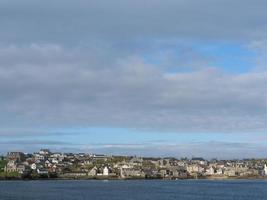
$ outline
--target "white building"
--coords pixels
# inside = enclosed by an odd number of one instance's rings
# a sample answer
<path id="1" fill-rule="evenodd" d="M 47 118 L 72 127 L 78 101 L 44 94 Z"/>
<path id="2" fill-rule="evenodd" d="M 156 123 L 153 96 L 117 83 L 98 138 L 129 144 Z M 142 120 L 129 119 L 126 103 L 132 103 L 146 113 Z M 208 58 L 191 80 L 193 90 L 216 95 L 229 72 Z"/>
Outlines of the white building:
<path id="1" fill-rule="evenodd" d="M 204 168 L 196 164 L 192 165 L 188 165 L 187 167 L 187 171 L 191 174 L 192 173 L 202 173 L 204 170 Z"/>
<path id="2" fill-rule="evenodd" d="M 216 174 L 218 175 L 222 175 L 223 173 L 223 172 L 222 168 L 218 168 L 220 169 L 217 169 Z"/>
<path id="3" fill-rule="evenodd" d="M 37 166 L 34 162 L 32 165 L 31 163 L 31 168 L 32 170 L 36 170 L 37 168 Z"/>
<path id="4" fill-rule="evenodd" d="M 214 175 L 214 168 L 212 167 L 210 167 L 206 169 L 206 173 L 204 174 L 209 175 Z"/>
<path id="5" fill-rule="evenodd" d="M 264 175 L 267 176 L 267 167 L 265 163 L 264 168 Z"/>
<path id="6" fill-rule="evenodd" d="M 54 164 L 58 164 L 59 162 L 57 158 L 52 158 L 51 162 Z"/>
<path id="7" fill-rule="evenodd" d="M 108 176 L 109 175 L 109 171 L 108 167 L 105 167 L 103 170 L 103 174 L 104 176 Z"/>

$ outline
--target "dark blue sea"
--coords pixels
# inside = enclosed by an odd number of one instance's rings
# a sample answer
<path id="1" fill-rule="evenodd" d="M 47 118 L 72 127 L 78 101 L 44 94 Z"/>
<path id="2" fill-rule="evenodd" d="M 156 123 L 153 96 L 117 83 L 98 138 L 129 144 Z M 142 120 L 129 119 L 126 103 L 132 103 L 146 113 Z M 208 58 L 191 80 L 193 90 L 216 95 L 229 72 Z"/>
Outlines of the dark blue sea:
<path id="1" fill-rule="evenodd" d="M 155 180 L 108 181 L 88 180 L 90 181 L 7 181 L 0 181 L 0 200 L 166 200 L 175 200 L 179 199 L 184 200 L 256 200 L 267 199 L 267 181 L 263 180 L 233 180 L 229 181 L 199 180 L 181 180 L 177 181 Z"/>

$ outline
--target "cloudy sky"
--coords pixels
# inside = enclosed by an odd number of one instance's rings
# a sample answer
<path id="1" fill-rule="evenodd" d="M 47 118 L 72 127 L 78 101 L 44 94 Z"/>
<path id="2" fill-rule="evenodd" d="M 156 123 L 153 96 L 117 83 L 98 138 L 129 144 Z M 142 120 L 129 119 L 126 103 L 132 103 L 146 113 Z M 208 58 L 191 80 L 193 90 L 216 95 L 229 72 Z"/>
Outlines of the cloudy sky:
<path id="1" fill-rule="evenodd" d="M 85 0 L 0 0 L 0 155 L 12 150 L 30 152 L 45 147 L 56 151 L 93 152 L 99 153 L 156 156 L 195 156 L 229 158 L 267 157 L 267 21 L 267 2 L 262 0 Z"/>

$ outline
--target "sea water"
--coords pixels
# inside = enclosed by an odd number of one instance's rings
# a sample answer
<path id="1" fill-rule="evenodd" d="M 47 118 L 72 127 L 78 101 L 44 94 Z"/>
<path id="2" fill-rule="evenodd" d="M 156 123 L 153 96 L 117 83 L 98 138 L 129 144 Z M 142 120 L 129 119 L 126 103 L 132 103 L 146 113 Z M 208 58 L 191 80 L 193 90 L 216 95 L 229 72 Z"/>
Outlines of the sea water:
<path id="1" fill-rule="evenodd" d="M 129 180 L 122 181 L 118 180 L 108 181 L 102 181 L 94 180 L 82 181 L 76 180 L 78 181 L 0 181 L 0 200 L 92 200 L 163 200 L 175 200 L 179 199 L 184 200 L 256 200 L 267 199 L 267 181 L 263 180 L 226 180 L 220 181 L 216 180 L 179 180 L 175 181 L 161 180 Z"/>

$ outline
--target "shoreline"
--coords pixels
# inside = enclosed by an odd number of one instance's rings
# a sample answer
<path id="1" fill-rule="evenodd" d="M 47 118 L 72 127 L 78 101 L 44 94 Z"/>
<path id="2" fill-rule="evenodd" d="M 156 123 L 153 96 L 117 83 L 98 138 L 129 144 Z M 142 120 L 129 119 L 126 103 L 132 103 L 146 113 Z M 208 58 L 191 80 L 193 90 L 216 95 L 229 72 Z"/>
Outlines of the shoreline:
<path id="1" fill-rule="evenodd" d="M 267 177 L 210 177 L 192 178 L 185 178 L 181 179 L 177 178 L 117 178 L 107 177 L 97 178 L 93 177 L 95 178 L 46 178 L 32 179 L 12 178 L 8 179 L 4 179 L 0 178 L 0 181 L 8 181 L 6 182 L 13 181 L 94 181 L 92 180 L 99 181 L 145 181 L 145 180 L 149 181 L 153 180 L 170 181 L 186 181 L 188 180 L 193 181 L 191 180 L 198 181 L 204 180 L 217 181 L 222 181 L 227 180 L 225 181 L 240 180 L 267 180 Z"/>

